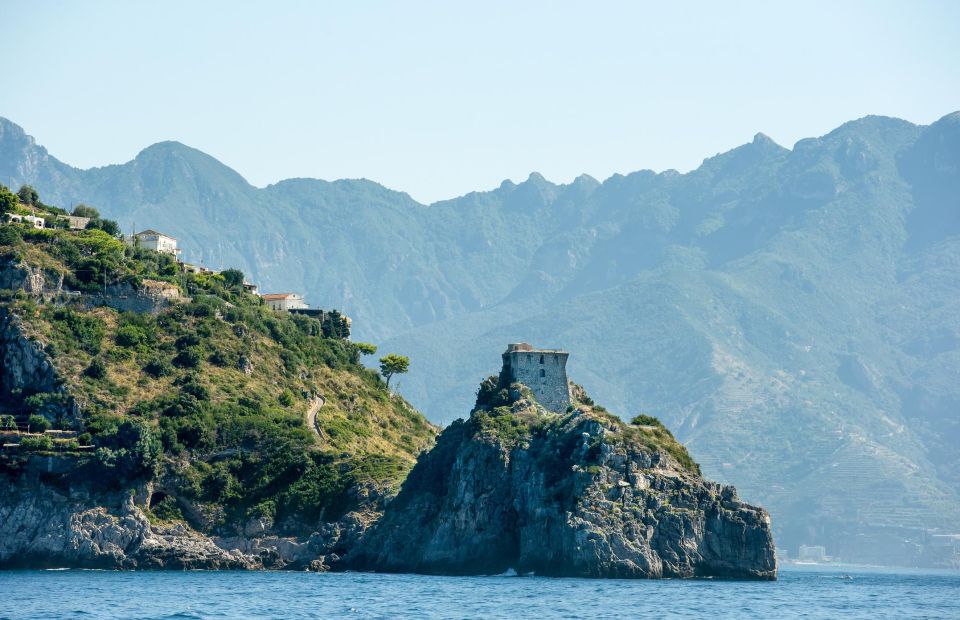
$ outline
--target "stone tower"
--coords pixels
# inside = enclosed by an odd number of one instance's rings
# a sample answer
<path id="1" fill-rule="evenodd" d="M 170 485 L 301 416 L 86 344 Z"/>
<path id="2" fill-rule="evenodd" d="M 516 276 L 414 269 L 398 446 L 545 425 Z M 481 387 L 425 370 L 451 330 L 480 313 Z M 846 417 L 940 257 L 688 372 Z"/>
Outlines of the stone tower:
<path id="1" fill-rule="evenodd" d="M 502 354 L 503 366 L 501 377 L 511 383 L 516 382 L 521 383 L 530 388 L 538 402 L 548 410 L 559 413 L 564 411 L 571 402 L 569 385 L 565 368 L 569 353 L 559 350 L 535 349 L 528 343 L 509 344 L 507 350 Z"/>

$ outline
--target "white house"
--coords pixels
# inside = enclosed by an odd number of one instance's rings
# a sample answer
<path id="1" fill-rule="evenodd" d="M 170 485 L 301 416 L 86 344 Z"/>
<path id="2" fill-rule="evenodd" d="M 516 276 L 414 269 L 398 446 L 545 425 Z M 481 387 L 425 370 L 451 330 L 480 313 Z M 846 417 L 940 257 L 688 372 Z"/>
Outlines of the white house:
<path id="1" fill-rule="evenodd" d="M 181 251 L 177 246 L 177 240 L 171 236 L 160 233 L 151 229 L 148 229 L 134 235 L 135 241 L 142 247 L 162 253 L 170 254 L 179 257 Z"/>
<path id="2" fill-rule="evenodd" d="M 302 295 L 295 293 L 279 293 L 277 294 L 265 294 L 261 296 L 267 305 L 273 310 L 286 312 L 295 309 L 303 309 L 309 307 L 304 303 Z"/>
<path id="3" fill-rule="evenodd" d="M 44 218 L 31 215 L 27 215 L 11 213 L 7 215 L 7 222 L 14 222 L 31 224 L 34 228 L 39 229 L 45 228 L 45 220 Z"/>

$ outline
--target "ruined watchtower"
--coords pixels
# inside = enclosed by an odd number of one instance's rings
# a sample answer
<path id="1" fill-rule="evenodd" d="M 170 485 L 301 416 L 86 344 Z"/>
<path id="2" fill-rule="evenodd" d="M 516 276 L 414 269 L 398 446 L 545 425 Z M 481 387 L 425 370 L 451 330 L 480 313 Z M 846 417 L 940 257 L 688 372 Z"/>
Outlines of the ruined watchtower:
<path id="1" fill-rule="evenodd" d="M 507 350 L 502 354 L 503 366 L 501 377 L 507 381 L 521 383 L 530 388 L 538 402 L 549 411 L 563 412 L 571 402 L 568 379 L 565 368 L 569 353 L 559 350 L 535 349 L 528 343 L 509 344 Z"/>

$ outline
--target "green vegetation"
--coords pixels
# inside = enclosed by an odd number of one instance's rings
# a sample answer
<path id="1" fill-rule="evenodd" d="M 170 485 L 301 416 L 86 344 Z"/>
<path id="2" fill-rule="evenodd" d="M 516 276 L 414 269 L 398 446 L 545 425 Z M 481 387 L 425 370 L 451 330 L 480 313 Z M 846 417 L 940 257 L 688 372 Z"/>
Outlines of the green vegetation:
<path id="1" fill-rule="evenodd" d="M 387 387 L 389 387 L 390 380 L 395 375 L 408 372 L 410 361 L 408 357 L 395 354 L 388 354 L 380 359 L 380 372 L 386 380 Z"/>
<path id="2" fill-rule="evenodd" d="M 7 187 L 0 185 L 0 215 L 14 211 L 18 205 L 18 197 L 10 191 Z"/>
<path id="3" fill-rule="evenodd" d="M 654 426 L 662 428 L 666 428 L 658 418 L 644 414 L 640 414 L 631 419 L 630 424 L 637 426 Z"/>
<path id="4" fill-rule="evenodd" d="M 51 451 L 53 448 L 53 443 L 51 438 L 47 436 L 39 436 L 35 437 L 31 436 L 26 436 L 20 442 L 19 447 L 22 452 L 42 452 Z"/>
<path id="5" fill-rule="evenodd" d="M 594 402 L 580 386 L 574 386 L 575 404 L 570 406 L 564 414 L 556 414 L 514 404 L 522 399 L 533 404 L 534 399 L 528 387 L 516 383 L 504 388 L 505 377 L 491 376 L 483 380 L 477 392 L 477 398 L 469 423 L 478 435 L 496 441 L 508 449 L 521 444 L 530 444 L 535 438 L 550 439 L 554 435 L 567 433 L 573 425 L 586 420 L 596 420 L 609 432 L 595 437 L 586 456 L 588 460 L 596 459 L 602 443 L 620 444 L 628 449 L 637 449 L 669 454 L 684 469 L 700 475 L 700 468 L 684 447 L 657 418 L 643 414 L 636 416 L 629 425 Z M 560 442 L 567 443 L 579 441 L 579 435 L 575 433 Z M 568 454 L 572 447 L 566 444 L 559 452 Z M 564 465 L 558 461 L 558 468 L 563 469 Z M 520 396 L 515 400 L 510 394 Z"/>
<path id="6" fill-rule="evenodd" d="M 33 187 L 28 185 L 24 185 L 18 190 L 17 195 L 21 203 L 32 206 L 39 204 L 39 195 Z"/>
<path id="7" fill-rule="evenodd" d="M 95 208 L 81 203 L 75 206 L 72 211 L 72 215 L 78 217 L 82 217 L 94 219 L 99 219 L 101 216 L 98 210 Z"/>
<path id="8" fill-rule="evenodd" d="M 355 345 L 362 356 L 363 355 L 373 355 L 377 352 L 377 347 L 372 344 L 364 342 L 356 342 Z"/>
<path id="9" fill-rule="evenodd" d="M 682 467 L 699 475 L 701 471 L 699 464 L 694 461 L 684 445 L 677 441 L 671 432 L 654 418 L 657 423 L 652 430 L 641 428 L 631 428 L 624 425 L 620 429 L 630 439 L 650 449 L 663 450 L 670 454 Z"/>
<path id="10" fill-rule="evenodd" d="M 373 344 L 356 345 L 343 338 L 349 333 L 345 317 L 329 311 L 323 320 L 274 312 L 242 288 L 244 275 L 236 269 L 217 274 L 181 273 L 172 257 L 125 245 L 103 230 L 33 230 L 21 225 L 0 225 L 0 256 L 61 276 L 67 289 L 100 294 L 105 286 L 141 287 L 145 281 L 159 281 L 178 288 L 183 299 L 153 314 L 120 312 L 71 295 L 46 304 L 22 294 L 4 297 L 3 307 L 21 318 L 26 336 L 42 345 L 51 357 L 71 401 L 58 393 L 22 394 L 8 406 L 31 411 L 30 423 L 48 429 L 51 420 L 83 435 L 63 448 L 76 451 L 78 444 L 95 447 L 78 461 L 77 479 L 97 480 L 98 485 L 121 489 L 159 475 L 175 481 L 176 496 L 212 518 L 205 527 L 228 529 L 258 514 L 268 514 L 281 532 L 311 531 L 319 519 L 333 520 L 357 505 L 357 486 L 369 483 L 396 490 L 420 452 L 432 443 L 436 430 L 401 398 L 390 396 L 383 378 L 360 364 L 360 355 L 375 351 Z M 323 395 L 324 405 L 317 414 L 318 433 L 307 426 L 305 414 L 315 395 Z M 163 520 L 182 518 L 175 502 L 154 507 L 153 516 Z M 390 355 L 388 377 L 406 369 L 409 359 Z M 45 451 L 57 446 L 41 436 L 22 451 Z M 75 209 L 76 215 L 99 218 L 92 208 Z M 79 402 L 79 416 L 70 408 Z"/>
<path id="11" fill-rule="evenodd" d="M 46 418 L 41 415 L 33 414 L 27 420 L 28 428 L 30 432 L 39 433 L 43 433 L 51 427 L 50 423 Z"/>
<path id="12" fill-rule="evenodd" d="M 161 500 L 149 509 L 148 514 L 160 522 L 181 521 L 185 520 L 183 514 L 174 497 L 168 495 Z"/>

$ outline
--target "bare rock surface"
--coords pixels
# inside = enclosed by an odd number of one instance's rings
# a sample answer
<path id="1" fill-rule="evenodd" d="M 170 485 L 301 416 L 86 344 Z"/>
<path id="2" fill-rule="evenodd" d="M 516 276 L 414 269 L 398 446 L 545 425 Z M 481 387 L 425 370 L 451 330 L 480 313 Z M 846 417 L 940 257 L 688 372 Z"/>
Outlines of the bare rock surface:
<path id="1" fill-rule="evenodd" d="M 22 482 L 9 485 L 0 498 L 0 567 L 160 568 L 196 569 L 201 568 L 258 568 L 256 561 L 239 553 L 218 548 L 210 539 L 193 532 L 182 525 L 152 526 L 143 511 L 134 505 L 130 497 L 116 494 L 100 496 L 95 499 L 84 497 L 71 498 L 44 484 Z"/>

